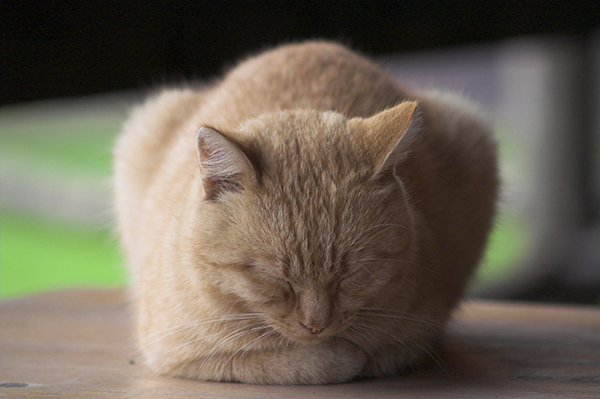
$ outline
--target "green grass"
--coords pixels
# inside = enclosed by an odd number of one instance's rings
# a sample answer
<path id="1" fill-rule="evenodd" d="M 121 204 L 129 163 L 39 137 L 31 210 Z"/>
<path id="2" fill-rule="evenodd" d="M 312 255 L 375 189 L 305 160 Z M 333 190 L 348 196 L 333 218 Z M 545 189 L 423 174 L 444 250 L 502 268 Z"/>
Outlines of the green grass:
<path id="1" fill-rule="evenodd" d="M 108 230 L 101 230 L 67 223 L 40 217 L 34 217 L 3 210 L 0 214 L 0 299 L 8 298 L 37 292 L 69 287 L 122 286 L 127 283 L 127 273 L 122 267 L 122 261 L 116 241 Z"/>

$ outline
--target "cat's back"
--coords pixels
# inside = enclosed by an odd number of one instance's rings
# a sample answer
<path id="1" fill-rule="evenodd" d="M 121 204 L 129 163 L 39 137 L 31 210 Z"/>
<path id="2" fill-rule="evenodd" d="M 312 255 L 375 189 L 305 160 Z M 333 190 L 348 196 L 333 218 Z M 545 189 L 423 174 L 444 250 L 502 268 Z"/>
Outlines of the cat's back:
<path id="1" fill-rule="evenodd" d="M 241 123 L 264 114 L 283 110 L 304 109 L 336 111 L 348 117 L 367 117 L 411 97 L 375 65 L 365 58 L 336 43 L 316 41 L 285 45 L 247 59 L 225 75 L 223 80 L 205 90 L 179 89 L 164 91 L 134 110 L 116 145 L 117 168 L 129 165 L 141 173 L 143 182 L 155 172 L 170 147 L 176 145 L 177 137 L 188 134 L 193 137 L 197 131 L 191 131 L 186 124 L 193 120 L 200 124 L 215 127 L 234 134 Z"/>
<path id="2" fill-rule="evenodd" d="M 114 175 L 115 207 L 118 226 L 121 233 L 123 242 L 126 248 L 133 248 L 135 244 L 135 238 L 140 236 L 139 231 L 143 206 L 149 190 L 156 180 L 156 176 L 163 166 L 169 163 L 168 153 L 179 135 L 183 132 L 190 118 L 199 108 L 204 99 L 204 93 L 186 89 L 165 91 L 149 99 L 143 104 L 133 109 L 131 115 L 115 145 L 114 152 L 115 159 L 114 166 Z"/>
<path id="3" fill-rule="evenodd" d="M 315 41 L 282 46 L 249 59 L 239 65 L 228 73 L 222 83 L 215 89 L 201 114 L 207 124 L 212 124 L 225 130 L 234 130 L 238 125 L 246 120 L 268 112 L 297 109 L 330 110 L 336 111 L 348 117 L 367 117 L 396 104 L 409 96 L 396 83 L 373 63 L 356 53 L 336 43 Z"/>

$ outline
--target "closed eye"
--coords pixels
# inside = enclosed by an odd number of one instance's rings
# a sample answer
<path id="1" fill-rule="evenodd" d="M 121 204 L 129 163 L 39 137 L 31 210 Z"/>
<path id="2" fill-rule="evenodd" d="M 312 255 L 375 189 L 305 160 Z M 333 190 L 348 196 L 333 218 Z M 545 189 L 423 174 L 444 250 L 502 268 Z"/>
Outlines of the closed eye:
<path id="1" fill-rule="evenodd" d="M 291 292 L 291 293 L 295 295 L 295 291 L 292 284 L 290 283 L 292 282 L 286 281 L 288 287 Z"/>

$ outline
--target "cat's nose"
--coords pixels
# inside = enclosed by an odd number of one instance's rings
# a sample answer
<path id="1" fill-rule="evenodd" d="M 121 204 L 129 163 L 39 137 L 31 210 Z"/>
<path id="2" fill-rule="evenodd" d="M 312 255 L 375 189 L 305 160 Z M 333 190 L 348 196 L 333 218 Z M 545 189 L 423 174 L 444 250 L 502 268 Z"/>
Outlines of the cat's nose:
<path id="1" fill-rule="evenodd" d="M 327 326 L 326 325 L 322 325 L 312 324 L 306 325 L 303 323 L 301 323 L 303 326 L 309 330 L 310 330 L 311 334 L 312 334 L 316 335 L 321 333 Z"/>

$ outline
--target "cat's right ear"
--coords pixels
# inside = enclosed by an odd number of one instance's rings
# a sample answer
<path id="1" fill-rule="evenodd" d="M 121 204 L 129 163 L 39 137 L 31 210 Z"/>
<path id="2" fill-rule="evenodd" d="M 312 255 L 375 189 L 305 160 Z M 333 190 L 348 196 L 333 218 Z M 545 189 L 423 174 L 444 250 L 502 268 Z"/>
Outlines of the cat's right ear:
<path id="1" fill-rule="evenodd" d="M 204 190 L 204 200 L 210 200 L 215 199 L 220 195 L 226 192 L 237 191 L 241 191 L 256 181 L 256 175 L 253 166 L 243 151 L 235 144 L 219 132 L 211 128 L 203 127 L 199 129 L 197 137 L 197 145 L 201 184 Z"/>
<path id="2" fill-rule="evenodd" d="M 416 101 L 407 101 L 365 119 L 361 118 L 354 118 L 349 121 L 349 126 L 357 131 L 363 140 L 365 147 L 372 157 L 374 164 L 374 176 L 378 177 L 395 170 L 396 165 L 403 161 L 409 154 L 412 143 L 420 133 L 420 111 Z"/>

